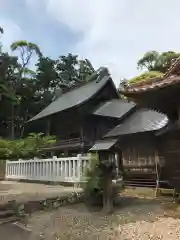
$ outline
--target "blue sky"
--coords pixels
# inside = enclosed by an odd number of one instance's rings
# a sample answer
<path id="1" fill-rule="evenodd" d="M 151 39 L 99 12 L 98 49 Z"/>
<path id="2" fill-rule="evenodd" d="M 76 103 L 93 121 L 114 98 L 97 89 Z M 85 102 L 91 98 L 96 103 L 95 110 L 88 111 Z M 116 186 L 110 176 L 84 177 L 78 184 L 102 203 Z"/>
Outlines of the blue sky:
<path id="1" fill-rule="evenodd" d="M 34 42 L 40 46 L 44 54 L 54 58 L 58 56 L 69 52 L 76 53 L 82 58 L 89 58 L 95 67 L 106 66 L 108 67 L 116 84 L 119 84 L 119 79 L 124 77 L 128 78 L 138 74 L 136 63 L 139 58 L 147 51 L 151 50 L 164 51 L 172 50 L 180 52 L 180 13 L 179 15 L 180 4 L 179 0 L 119 0 L 15 0 L 0 0 L 0 26 L 4 27 L 4 36 L 0 38 L 7 50 L 12 41 L 23 39 Z"/>

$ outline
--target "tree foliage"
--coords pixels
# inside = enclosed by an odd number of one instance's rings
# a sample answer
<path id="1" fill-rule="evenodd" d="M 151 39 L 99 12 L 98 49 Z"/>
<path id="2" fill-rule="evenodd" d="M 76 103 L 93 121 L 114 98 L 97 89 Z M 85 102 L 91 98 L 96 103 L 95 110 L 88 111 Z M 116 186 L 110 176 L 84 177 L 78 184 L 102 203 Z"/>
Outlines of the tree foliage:
<path id="1" fill-rule="evenodd" d="M 28 66 L 33 55 L 34 54 L 35 54 L 39 57 L 43 56 L 42 55 L 42 54 L 39 47 L 35 44 L 31 42 L 28 42 L 24 40 L 20 40 L 20 41 L 13 42 L 11 45 L 11 50 L 14 51 L 19 51 L 20 55 L 20 60 L 21 64 L 20 65 L 21 69 L 20 73 Z"/>
<path id="2" fill-rule="evenodd" d="M 176 58 L 180 57 L 180 53 L 175 53 L 177 52 L 170 51 L 159 53 L 156 51 L 151 51 L 144 54 L 144 55 L 137 63 L 138 68 L 144 70 L 148 71 L 152 71 L 164 73 L 167 71 L 170 66 L 172 62 L 172 60 L 176 59 Z"/>
<path id="3" fill-rule="evenodd" d="M 157 68 L 159 56 L 159 53 L 155 51 L 153 51 L 145 53 L 143 57 L 140 59 L 139 60 L 137 63 L 138 68 L 141 69 L 145 69 L 149 71 L 153 71 Z"/>
<path id="4" fill-rule="evenodd" d="M 56 141 L 56 137 L 54 136 L 44 136 L 44 134 L 40 133 L 39 134 L 31 133 L 26 138 L 17 140 L 10 140 L 0 139 L 0 159 L 4 160 L 6 159 L 11 160 L 16 160 L 20 158 L 24 159 L 28 159 L 36 157 L 42 157 L 43 153 L 41 149 L 45 146 L 54 144 Z"/>

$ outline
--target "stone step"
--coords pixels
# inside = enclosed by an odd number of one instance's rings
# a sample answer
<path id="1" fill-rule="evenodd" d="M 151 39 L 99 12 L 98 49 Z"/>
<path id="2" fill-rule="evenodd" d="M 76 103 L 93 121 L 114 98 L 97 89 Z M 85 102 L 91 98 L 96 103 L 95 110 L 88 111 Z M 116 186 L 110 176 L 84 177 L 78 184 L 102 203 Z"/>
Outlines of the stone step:
<path id="1" fill-rule="evenodd" d="M 132 180 L 128 179 L 130 180 L 125 180 L 124 182 L 125 186 L 140 187 L 148 187 L 155 188 L 156 186 L 156 181 L 154 181 L 151 179 L 130 179 Z"/>
<path id="2" fill-rule="evenodd" d="M 13 216 L 8 216 L 10 217 L 7 217 L 3 219 L 4 218 L 0 219 L 0 225 L 11 223 L 16 222 L 19 220 L 17 217 Z"/>

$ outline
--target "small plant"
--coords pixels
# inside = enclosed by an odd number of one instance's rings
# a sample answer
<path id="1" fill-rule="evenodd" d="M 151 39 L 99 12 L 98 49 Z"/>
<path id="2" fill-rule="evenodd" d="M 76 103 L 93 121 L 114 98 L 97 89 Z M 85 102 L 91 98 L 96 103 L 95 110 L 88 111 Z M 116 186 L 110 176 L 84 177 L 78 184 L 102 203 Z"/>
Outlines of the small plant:
<path id="1" fill-rule="evenodd" d="M 85 177 L 86 181 L 83 185 L 85 202 L 89 205 L 98 205 L 102 203 L 102 177 L 101 179 L 102 174 L 101 170 L 99 166 L 99 162 L 98 155 L 96 152 L 95 154 L 91 154 L 91 159 L 90 163 L 85 172 Z"/>

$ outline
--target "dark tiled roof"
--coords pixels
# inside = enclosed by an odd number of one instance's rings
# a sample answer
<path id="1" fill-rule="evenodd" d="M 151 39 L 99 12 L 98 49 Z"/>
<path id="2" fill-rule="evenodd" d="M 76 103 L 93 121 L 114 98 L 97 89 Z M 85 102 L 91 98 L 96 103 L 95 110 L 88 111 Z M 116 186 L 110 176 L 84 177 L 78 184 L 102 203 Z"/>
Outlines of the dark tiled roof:
<path id="1" fill-rule="evenodd" d="M 158 130 L 164 127 L 168 123 L 168 119 L 165 115 L 152 110 L 144 109 L 139 109 L 129 117 L 123 121 L 123 123 L 119 125 L 109 132 L 105 137 L 112 137 L 124 135 L 129 134 L 144 132 L 149 131 L 153 131 Z"/>
<path id="2" fill-rule="evenodd" d="M 127 100 L 117 99 L 113 99 L 113 100 L 106 102 L 93 112 L 94 115 L 106 116 L 116 118 L 120 118 L 122 117 L 126 114 L 133 108 L 135 107 L 135 103 L 126 101 Z"/>
<path id="3" fill-rule="evenodd" d="M 28 121 L 32 121 L 48 116 L 59 112 L 73 107 L 76 106 L 80 105 L 84 103 L 90 99 L 96 94 L 106 85 L 108 81 L 111 81 L 112 83 L 112 79 L 109 77 L 111 76 L 106 76 L 101 79 L 97 81 L 97 80 L 90 82 L 78 88 L 76 88 L 62 95 L 57 99 L 54 101 L 44 109 L 38 114 Z"/>
<path id="4" fill-rule="evenodd" d="M 89 151 L 95 151 L 104 150 L 108 150 L 114 146 L 118 140 L 116 139 L 111 139 L 109 140 L 105 140 L 97 141 L 94 145 Z"/>
<path id="5" fill-rule="evenodd" d="M 176 84 L 180 84 L 180 57 L 178 57 L 172 64 L 171 66 L 162 77 L 158 77 L 154 78 L 144 81 L 139 82 L 132 84 L 130 84 L 126 86 L 122 89 L 120 89 L 120 92 L 126 95 L 127 94 L 138 93 L 142 92 L 151 91 L 155 89 L 163 88 Z"/>

